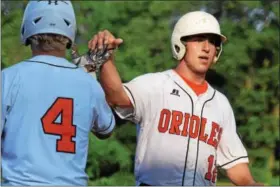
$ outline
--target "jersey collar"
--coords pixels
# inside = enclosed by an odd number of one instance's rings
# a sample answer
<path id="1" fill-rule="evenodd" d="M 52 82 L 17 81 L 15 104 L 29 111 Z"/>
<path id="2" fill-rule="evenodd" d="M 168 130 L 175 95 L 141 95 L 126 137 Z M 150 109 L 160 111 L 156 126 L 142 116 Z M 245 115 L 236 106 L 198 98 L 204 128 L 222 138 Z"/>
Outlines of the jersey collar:
<path id="1" fill-rule="evenodd" d="M 74 64 L 73 64 L 66 59 L 61 57 L 59 57 L 48 55 L 39 55 L 35 56 L 25 61 L 34 62 L 36 62 L 50 65 L 55 66 L 63 67 L 68 68 L 76 68 L 78 67 Z"/>
<path id="2" fill-rule="evenodd" d="M 207 85 L 208 83 L 207 91 L 204 93 L 198 96 L 197 95 L 189 85 L 183 80 L 181 76 L 179 76 L 172 68 L 171 70 L 167 70 L 166 73 L 173 81 L 188 93 L 193 97 L 191 98 L 200 98 L 205 97 L 207 98 L 208 96 L 212 96 L 214 92 L 214 90 L 208 82 Z"/>

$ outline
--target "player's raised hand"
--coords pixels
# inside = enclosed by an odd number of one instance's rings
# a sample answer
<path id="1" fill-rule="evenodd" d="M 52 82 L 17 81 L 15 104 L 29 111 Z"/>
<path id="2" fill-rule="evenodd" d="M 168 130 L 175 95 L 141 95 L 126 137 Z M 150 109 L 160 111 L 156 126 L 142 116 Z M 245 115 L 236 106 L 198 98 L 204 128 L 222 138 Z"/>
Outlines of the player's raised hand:
<path id="1" fill-rule="evenodd" d="M 94 35 L 92 39 L 88 42 L 88 48 L 92 51 L 103 50 L 101 49 L 107 48 L 107 50 L 112 50 L 118 48 L 119 45 L 123 43 L 123 39 L 119 38 L 115 38 L 112 33 L 107 30 L 102 31 L 98 32 L 98 34 Z"/>

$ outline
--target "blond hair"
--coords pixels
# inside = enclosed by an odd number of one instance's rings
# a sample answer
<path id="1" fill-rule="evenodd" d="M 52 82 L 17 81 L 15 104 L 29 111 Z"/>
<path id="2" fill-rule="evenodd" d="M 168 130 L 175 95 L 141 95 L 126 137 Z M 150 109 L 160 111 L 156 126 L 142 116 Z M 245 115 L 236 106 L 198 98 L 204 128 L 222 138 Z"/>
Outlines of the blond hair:
<path id="1" fill-rule="evenodd" d="M 37 50 L 46 52 L 53 51 L 60 51 L 65 50 L 70 41 L 67 37 L 61 35 L 55 34 L 38 34 L 33 36 L 32 36 L 28 39 L 31 45 L 31 49 L 33 50 Z"/>

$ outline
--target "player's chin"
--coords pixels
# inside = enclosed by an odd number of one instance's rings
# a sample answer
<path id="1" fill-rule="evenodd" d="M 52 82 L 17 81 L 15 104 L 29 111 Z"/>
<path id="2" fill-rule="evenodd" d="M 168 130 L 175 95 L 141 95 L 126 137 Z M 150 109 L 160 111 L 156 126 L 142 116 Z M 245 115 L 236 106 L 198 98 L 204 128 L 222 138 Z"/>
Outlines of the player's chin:
<path id="1" fill-rule="evenodd" d="M 197 67 L 195 71 L 197 72 L 195 73 L 202 74 L 206 74 L 210 66 L 208 65 L 203 65 L 198 67 Z"/>

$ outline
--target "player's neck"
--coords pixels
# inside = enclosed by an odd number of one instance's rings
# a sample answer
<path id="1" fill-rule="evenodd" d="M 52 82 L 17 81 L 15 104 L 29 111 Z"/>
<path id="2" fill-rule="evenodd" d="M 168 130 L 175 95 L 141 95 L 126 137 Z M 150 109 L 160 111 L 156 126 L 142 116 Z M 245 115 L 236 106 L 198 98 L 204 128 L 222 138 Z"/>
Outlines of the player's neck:
<path id="1" fill-rule="evenodd" d="M 184 61 L 181 61 L 177 66 L 175 69 L 175 71 L 185 79 L 197 85 L 201 85 L 205 83 L 205 76 L 207 75 L 203 74 L 198 74 L 192 71 L 186 66 Z"/>
<path id="2" fill-rule="evenodd" d="M 42 51 L 32 50 L 32 56 L 45 55 L 54 56 L 64 58 L 66 57 L 66 52 L 65 50 L 61 51 L 49 51 L 45 52 L 47 51 Z"/>

